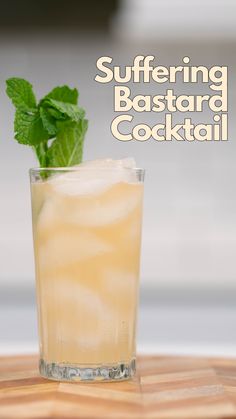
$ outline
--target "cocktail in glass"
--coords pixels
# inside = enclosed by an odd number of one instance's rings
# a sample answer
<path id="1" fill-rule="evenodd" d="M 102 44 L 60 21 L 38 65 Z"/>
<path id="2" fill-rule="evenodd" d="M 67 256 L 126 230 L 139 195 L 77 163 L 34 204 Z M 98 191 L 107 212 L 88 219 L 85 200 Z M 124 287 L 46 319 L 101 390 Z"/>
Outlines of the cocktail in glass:
<path id="1" fill-rule="evenodd" d="M 40 373 L 47 378 L 72 381 L 116 380 L 129 379 L 135 372 L 136 348 L 136 317 L 138 297 L 142 207 L 144 170 L 126 166 L 128 162 L 107 160 L 87 163 L 72 168 L 30 169 L 31 183 L 33 223 L 40 348 Z"/>

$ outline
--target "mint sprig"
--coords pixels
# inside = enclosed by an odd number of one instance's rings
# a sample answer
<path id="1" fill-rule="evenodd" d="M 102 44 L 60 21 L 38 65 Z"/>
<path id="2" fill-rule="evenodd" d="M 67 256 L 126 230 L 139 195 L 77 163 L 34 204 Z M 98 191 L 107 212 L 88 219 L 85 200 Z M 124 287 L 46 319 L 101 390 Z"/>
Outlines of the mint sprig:
<path id="1" fill-rule="evenodd" d="M 36 108 L 36 99 L 33 90 L 32 85 L 27 81 L 23 79 L 17 78 L 11 78 L 6 81 L 7 87 L 7 93 L 10 98 L 11 98 L 13 103 L 17 109 L 26 110 L 32 109 Z"/>
<path id="2" fill-rule="evenodd" d="M 52 167 L 69 166 L 75 165 L 82 160 L 83 151 L 83 147 L 84 137 L 87 130 L 88 124 L 87 120 L 82 119 L 78 122 L 62 122 L 57 137 L 48 150 L 48 155 L 50 162 L 51 160 Z"/>
<path id="3" fill-rule="evenodd" d="M 47 167 L 70 166 L 78 164 L 82 161 L 84 139 L 88 126 L 88 122 L 85 118 L 85 110 L 78 106 L 78 92 L 76 88 L 72 89 L 67 86 L 60 86 L 55 88 L 44 97 L 37 103 L 32 86 L 28 81 L 20 78 L 11 78 L 6 81 L 7 87 L 6 91 L 16 109 L 14 124 L 14 137 L 19 143 L 31 146 L 35 152 L 41 167 Z"/>

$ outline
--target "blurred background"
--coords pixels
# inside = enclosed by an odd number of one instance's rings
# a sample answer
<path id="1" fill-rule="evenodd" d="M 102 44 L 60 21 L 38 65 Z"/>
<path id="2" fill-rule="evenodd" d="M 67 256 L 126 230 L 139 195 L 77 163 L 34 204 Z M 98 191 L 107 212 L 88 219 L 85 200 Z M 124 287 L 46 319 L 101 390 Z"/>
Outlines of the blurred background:
<path id="1" fill-rule="evenodd" d="M 80 105 L 86 109 L 89 123 L 84 155 L 84 159 L 95 159 L 109 156 L 115 158 L 134 156 L 138 165 L 146 169 L 141 275 L 141 302 L 139 320 L 138 349 L 143 352 L 236 355 L 236 295 L 236 197 L 235 192 L 236 170 L 235 160 L 236 104 L 236 50 L 236 3 L 232 0 L 133 0 L 107 0 L 80 2 L 73 0 L 43 0 L 36 2 L 25 0 L 9 0 L 0 4 L 0 189 L 1 193 L 0 216 L 0 353 L 30 352 L 37 350 L 37 340 L 30 198 L 28 169 L 37 163 L 30 148 L 20 145 L 13 140 L 13 126 L 14 110 L 5 93 L 5 80 L 12 76 L 24 77 L 32 83 L 39 99 L 56 85 L 66 84 L 80 88 Z M 170 142 L 158 143 L 154 141 L 122 143 L 113 138 L 110 132 L 110 124 L 115 115 L 113 111 L 113 83 L 104 85 L 95 82 L 96 60 L 103 55 L 113 56 L 115 65 L 131 65 L 136 54 L 156 55 L 156 64 L 179 66 L 183 57 L 189 55 L 192 65 L 227 65 L 229 72 L 229 142 Z M 159 94 L 169 87 L 151 83 L 147 86 L 132 86 L 133 95 L 140 93 Z M 177 93 L 201 94 L 209 90 L 207 86 L 184 86 L 180 82 L 174 87 Z M 206 111 L 204 115 L 194 115 L 195 122 L 211 122 L 212 113 Z M 158 122 L 155 112 L 141 117 L 142 121 L 153 125 Z"/>

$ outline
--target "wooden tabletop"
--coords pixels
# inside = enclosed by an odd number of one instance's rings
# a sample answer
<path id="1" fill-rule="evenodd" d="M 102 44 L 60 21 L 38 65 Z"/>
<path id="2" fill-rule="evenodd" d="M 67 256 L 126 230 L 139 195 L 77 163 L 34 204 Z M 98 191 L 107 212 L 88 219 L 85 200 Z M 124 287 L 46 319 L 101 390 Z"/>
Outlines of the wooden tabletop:
<path id="1" fill-rule="evenodd" d="M 184 357 L 150 356 L 138 357 L 138 376 L 132 381 L 113 383 L 62 383 L 50 381 L 40 377 L 37 368 L 38 361 L 36 356 L 19 356 L 15 357 L 0 357 L 0 419 L 49 418 L 118 419 L 143 419 L 156 418 L 181 419 L 236 418 L 236 360 Z"/>

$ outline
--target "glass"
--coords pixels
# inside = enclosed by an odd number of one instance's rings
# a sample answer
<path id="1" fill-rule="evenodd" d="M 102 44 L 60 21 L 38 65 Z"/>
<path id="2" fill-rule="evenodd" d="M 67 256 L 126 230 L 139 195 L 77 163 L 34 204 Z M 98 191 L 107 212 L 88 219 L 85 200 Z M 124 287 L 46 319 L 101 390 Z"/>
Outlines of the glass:
<path id="1" fill-rule="evenodd" d="M 129 379 L 135 374 L 136 351 L 136 315 L 138 299 L 140 250 L 144 171 L 140 169 L 122 169 L 130 180 L 119 181 L 119 168 L 100 169 L 72 168 L 30 169 L 35 263 L 40 349 L 40 361 L 39 366 L 41 375 L 50 379 L 68 381 L 105 381 Z"/>

